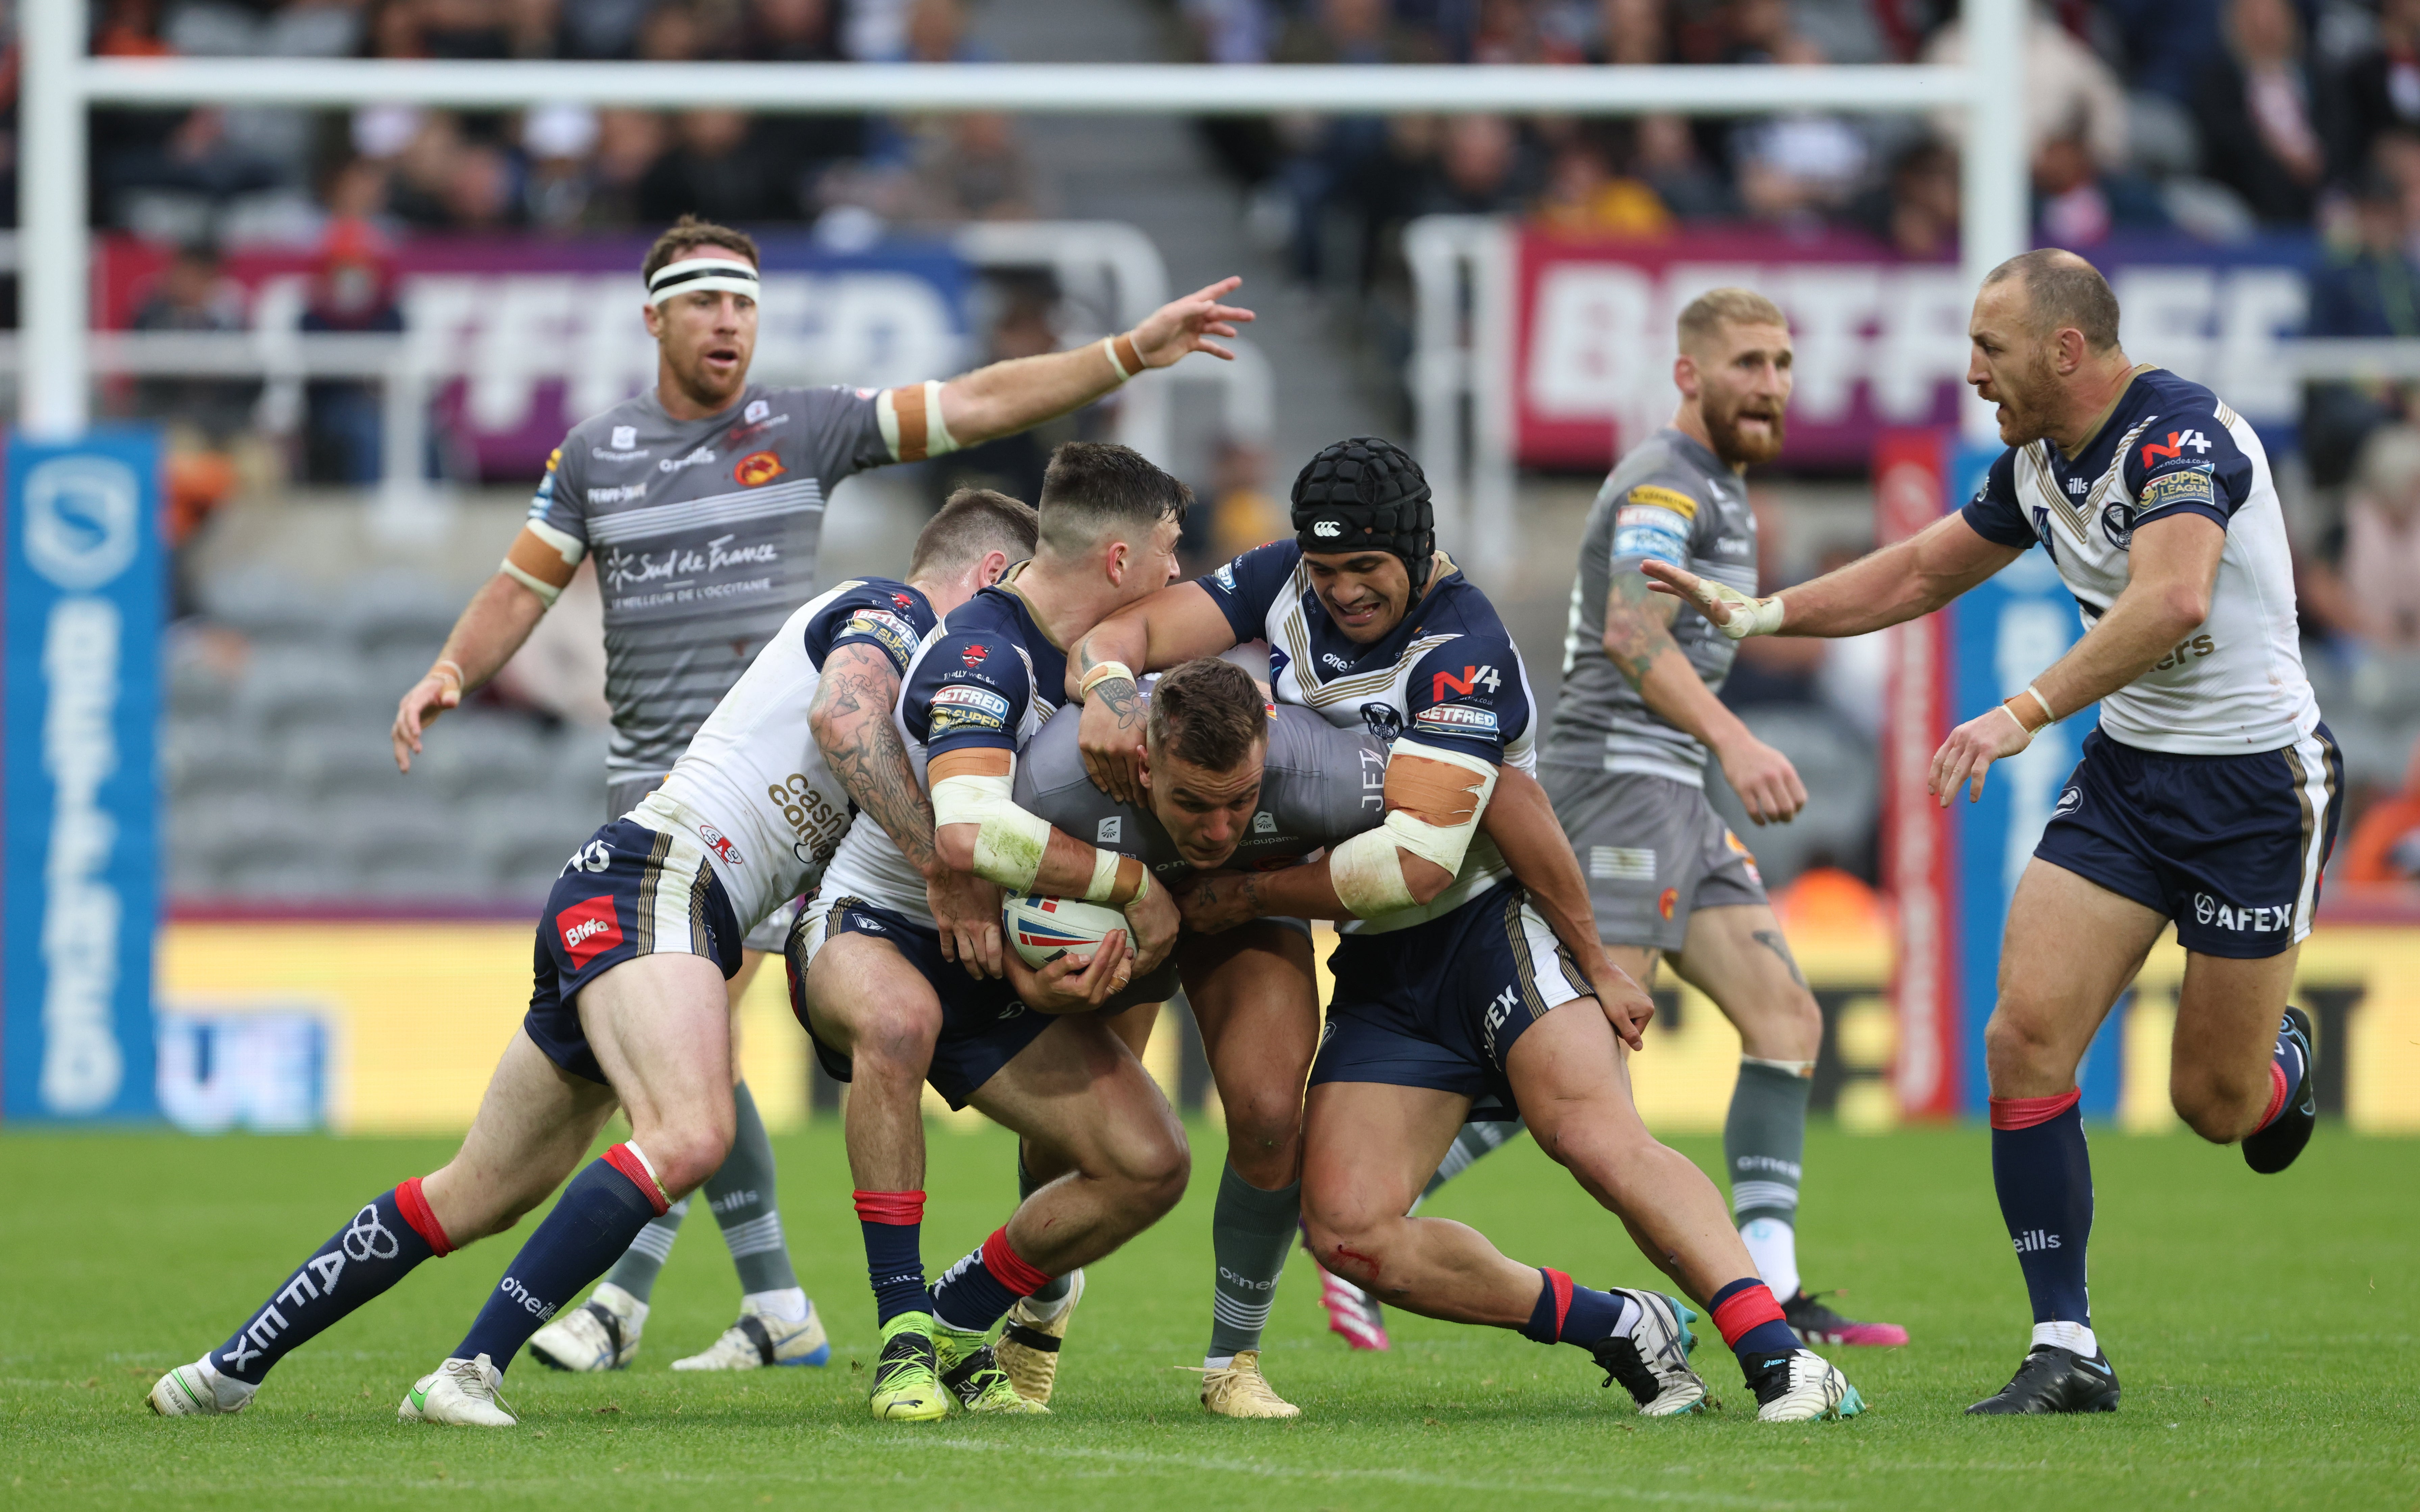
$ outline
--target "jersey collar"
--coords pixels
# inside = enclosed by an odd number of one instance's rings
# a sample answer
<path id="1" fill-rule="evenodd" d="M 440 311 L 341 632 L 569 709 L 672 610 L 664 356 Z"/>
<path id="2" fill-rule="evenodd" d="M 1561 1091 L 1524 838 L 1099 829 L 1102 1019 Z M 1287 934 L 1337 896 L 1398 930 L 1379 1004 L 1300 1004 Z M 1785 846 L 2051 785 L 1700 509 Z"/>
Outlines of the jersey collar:
<path id="1" fill-rule="evenodd" d="M 2157 369 L 2155 364 L 2139 363 L 2130 369 L 2124 384 L 2097 418 L 2072 452 L 2055 446 L 2062 460 L 2071 467 L 2090 453 L 2110 428 L 2110 422 L 2136 393 L 2134 380 Z"/>

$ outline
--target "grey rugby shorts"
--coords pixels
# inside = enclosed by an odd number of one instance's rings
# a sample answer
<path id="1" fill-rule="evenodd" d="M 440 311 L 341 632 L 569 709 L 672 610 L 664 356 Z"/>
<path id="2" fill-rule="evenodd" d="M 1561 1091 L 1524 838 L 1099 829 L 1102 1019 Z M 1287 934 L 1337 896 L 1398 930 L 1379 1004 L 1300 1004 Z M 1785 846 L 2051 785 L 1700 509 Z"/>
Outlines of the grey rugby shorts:
<path id="1" fill-rule="evenodd" d="M 1662 777 L 1541 764 L 1539 776 L 1588 878 L 1598 932 L 1605 944 L 1675 951 L 1683 947 L 1690 914 L 1699 908 L 1766 903 L 1767 897 L 1752 856 L 1713 808 L 1701 788 Z"/>

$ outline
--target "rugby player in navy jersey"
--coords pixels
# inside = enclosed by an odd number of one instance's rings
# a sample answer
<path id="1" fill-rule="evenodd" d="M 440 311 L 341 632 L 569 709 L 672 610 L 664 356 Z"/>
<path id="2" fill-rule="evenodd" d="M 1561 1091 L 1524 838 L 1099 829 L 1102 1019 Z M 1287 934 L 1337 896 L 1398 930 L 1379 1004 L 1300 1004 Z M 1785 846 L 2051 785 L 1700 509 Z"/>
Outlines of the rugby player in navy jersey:
<path id="1" fill-rule="evenodd" d="M 1859 635 L 1935 610 L 2040 544 L 2077 601 L 2086 633 L 2028 685 L 1951 732 L 1933 760 L 1931 786 L 1945 807 L 1961 788 L 1978 797 L 1990 764 L 2024 751 L 2042 727 L 2098 701 L 2102 713 L 2012 898 L 2002 948 L 1996 1004 L 1986 1031 L 1994 1186 L 2033 1306 L 2030 1350 L 2006 1388 L 1968 1410 L 1982 1414 L 2115 1411 L 2119 1381 L 2092 1327 L 2085 1261 L 2095 1204 L 2074 1073 L 2102 1021 L 2171 921 L 2187 954 L 2171 1053 L 2171 1100 L 2185 1123 L 2212 1143 L 2238 1143 L 2256 1172 L 2282 1171 L 2307 1143 L 2316 1119 L 2311 1024 L 2287 998 L 2336 828 L 2343 764 L 2303 671 L 2288 541 L 2265 451 L 2252 427 L 2208 388 L 2127 358 L 2118 343 L 2119 305 L 2102 274 L 2071 253 L 2044 249 L 2011 259 L 1988 275 L 1972 309 L 1968 380 L 1995 408 L 2004 452 L 1971 502 L 1916 536 L 1810 582 L 1761 599 L 1658 561 L 1642 569 L 1730 635 Z"/>
<path id="2" fill-rule="evenodd" d="M 1526 1115 L 1540 1145 L 1628 1226 L 1649 1257 L 1712 1313 L 1769 1422 L 1850 1415 L 1864 1406 L 1839 1371 L 1798 1344 L 1703 1172 L 1650 1136 L 1630 1100 L 1622 1061 L 1653 1010 L 1639 987 L 1603 960 L 1583 892 L 1565 929 L 1535 909 L 1480 825 L 1504 767 L 1534 769 L 1534 710 L 1519 654 L 1486 597 L 1435 548 L 1429 491 L 1416 463 L 1390 442 L 1357 438 L 1324 449 L 1298 474 L 1292 495 L 1295 539 L 1250 550 L 1216 573 L 1110 616 L 1078 646 L 1069 678 L 1088 697 L 1078 740 L 1103 789 L 1130 802 L 1140 779 L 1134 674 L 1261 639 L 1270 644 L 1275 695 L 1388 743 L 1384 821 L 1304 867 L 1202 878 L 1183 898 L 1187 926 L 1213 933 L 1267 917 L 1341 919 L 1326 1034 L 1311 1066 L 1301 1183 L 1302 1214 L 1317 1258 L 1386 1301 L 1427 1316 L 1509 1328 L 1585 1349 L 1654 1416 L 1695 1411 L 1706 1391 L 1685 1362 L 1688 1313 L 1662 1295 L 1579 1287 L 1565 1272 L 1513 1263 L 1466 1225 L 1407 1212 L 1473 1110 Z"/>
<path id="3" fill-rule="evenodd" d="M 161 1415 L 217 1415 L 240 1411 L 285 1355 L 394 1286 L 421 1262 L 512 1227 L 569 1175 L 571 1182 L 514 1258 L 460 1344 L 404 1396 L 403 1421 L 507 1427 L 517 1421 L 498 1392 L 520 1348 L 624 1252 L 641 1229 L 713 1174 L 727 1155 L 736 1126 L 726 988 L 747 931 L 815 882 L 858 808 L 894 826 L 903 852 L 930 861 L 932 817 L 892 731 L 891 707 L 915 645 L 937 621 L 1032 548 L 1032 511 L 1001 496 L 968 490 L 921 532 L 906 581 L 852 579 L 800 607 L 776 630 L 659 787 L 572 854 L 553 886 L 536 937 L 531 1006 L 501 1058 L 460 1150 L 441 1169 L 373 1196 L 216 1349 L 160 1378 L 147 1399 Z M 628 1115 L 632 1135 L 582 1166 L 582 1156 L 617 1105 Z"/>
<path id="4" fill-rule="evenodd" d="M 1047 1410 L 1013 1387 L 985 1335 L 1013 1306 L 1060 1284 L 1163 1215 L 1182 1195 L 1189 1165 L 1181 1127 L 1135 1056 L 1096 1011 L 1134 970 L 1149 971 L 1169 954 L 1178 929 L 1176 907 L 1140 862 L 1061 832 L 1013 801 L 1016 752 L 1059 704 L 1067 644 L 1109 612 L 1169 583 L 1176 575 L 1175 543 L 1189 490 L 1129 448 L 1071 441 L 1054 452 L 1041 493 L 1036 553 L 954 612 L 915 652 L 893 718 L 916 774 L 929 787 L 939 859 L 951 871 L 1008 888 L 1085 899 L 1124 912 L 1129 927 L 1036 973 L 1005 952 L 1006 980 L 985 980 L 968 964 L 1000 949 L 997 902 L 983 926 L 943 933 L 926 901 L 926 878 L 886 829 L 862 818 L 851 826 L 786 945 L 795 1008 L 833 1075 L 851 1082 L 846 1138 L 883 1344 L 872 1377 L 871 1412 L 882 1420 L 932 1420 L 949 1409 L 1009 1414 Z M 924 1152 L 921 1088 L 927 1081 L 955 1107 L 972 1105 L 1024 1137 L 1025 1199 L 984 1244 L 927 1288 L 921 1257 Z"/>

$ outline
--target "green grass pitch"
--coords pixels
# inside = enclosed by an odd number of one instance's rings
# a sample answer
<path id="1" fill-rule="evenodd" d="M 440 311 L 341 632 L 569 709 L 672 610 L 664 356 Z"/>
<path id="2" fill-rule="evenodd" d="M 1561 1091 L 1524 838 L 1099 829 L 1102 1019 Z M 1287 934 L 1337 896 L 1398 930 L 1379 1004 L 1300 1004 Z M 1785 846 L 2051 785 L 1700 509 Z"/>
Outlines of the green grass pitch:
<path id="1" fill-rule="evenodd" d="M 2271 1180 L 2191 1139 L 2096 1136 L 2095 1311 L 2126 1393 L 2114 1417 L 1976 1421 L 1959 1411 L 2006 1380 L 2026 1339 L 2022 1282 L 1993 1202 L 1981 1131 L 1810 1135 L 1803 1249 L 1812 1286 L 1848 1286 L 1847 1311 L 1905 1322 L 1916 1341 L 1901 1351 L 1837 1350 L 1870 1409 L 1847 1424 L 1761 1427 L 1718 1339 L 1698 1360 L 1726 1410 L 1702 1418 L 1644 1423 L 1576 1350 L 1392 1314 L 1393 1352 L 1352 1355 L 1325 1330 L 1308 1261 L 1297 1253 L 1276 1304 L 1266 1367 L 1305 1415 L 1288 1424 L 1207 1418 L 1190 1375 L 1207 1335 L 1208 1224 L 1220 1144 L 1198 1125 L 1194 1192 L 1165 1224 L 1093 1272 L 1049 1418 L 878 1426 L 861 1405 L 873 1320 L 837 1130 L 829 1122 L 779 1141 L 790 1247 L 835 1336 L 830 1368 L 675 1377 L 667 1363 L 707 1343 L 736 1311 L 736 1284 L 708 1215 L 695 1214 L 662 1279 L 639 1365 L 613 1377 L 561 1377 L 521 1359 L 506 1385 L 523 1426 L 503 1434 L 398 1426 L 396 1400 L 458 1337 L 519 1236 L 426 1265 L 393 1294 L 299 1351 L 238 1418 L 156 1421 L 141 1400 L 158 1372 L 222 1339 L 301 1257 L 374 1191 L 443 1160 L 444 1142 L 136 1135 L 0 1136 L 0 1505 L 170 1507 L 817 1505 L 840 1507 L 1549 1507 L 1641 1504 L 1743 1507 L 2412 1507 L 2420 1504 L 2420 1425 L 2411 1361 L 2420 1329 L 2420 1144 L 2322 1134 L 2293 1171 Z M 1615 1225 L 1525 1139 L 1447 1189 L 1432 1211 L 1476 1223 L 1515 1257 L 1563 1266 L 1590 1283 L 1649 1285 L 1650 1273 Z M 1001 1220 L 1014 1191 L 1007 1135 L 934 1131 L 925 1259 L 937 1272 Z M 1713 1140 L 1681 1144 L 1711 1165 Z"/>

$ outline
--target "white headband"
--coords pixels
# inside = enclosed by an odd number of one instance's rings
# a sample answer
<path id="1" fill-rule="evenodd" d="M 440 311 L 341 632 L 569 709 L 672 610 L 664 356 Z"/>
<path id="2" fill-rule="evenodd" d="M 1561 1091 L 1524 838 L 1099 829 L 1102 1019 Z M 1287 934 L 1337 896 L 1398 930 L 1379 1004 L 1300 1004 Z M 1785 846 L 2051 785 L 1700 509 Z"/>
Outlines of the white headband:
<path id="1" fill-rule="evenodd" d="M 756 298 L 761 285 L 756 269 L 742 260 L 721 257 L 693 257 L 674 262 L 658 270 L 648 281 L 649 304 L 659 305 L 674 295 L 694 291 L 726 291 Z"/>

